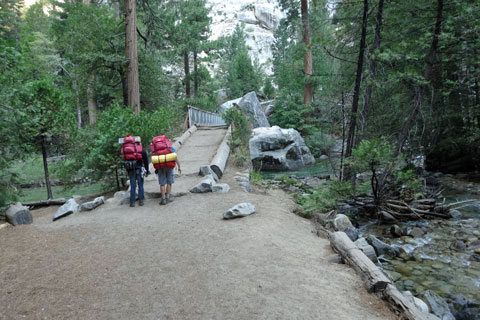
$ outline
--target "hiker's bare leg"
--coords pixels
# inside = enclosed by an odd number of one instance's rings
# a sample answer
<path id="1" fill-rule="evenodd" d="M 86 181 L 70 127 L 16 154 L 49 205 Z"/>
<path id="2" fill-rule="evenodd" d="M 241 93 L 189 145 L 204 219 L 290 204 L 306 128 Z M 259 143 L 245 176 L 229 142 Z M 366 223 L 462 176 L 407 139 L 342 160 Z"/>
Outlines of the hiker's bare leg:
<path id="1" fill-rule="evenodd" d="M 171 184 L 167 184 L 166 193 L 166 197 L 169 198 L 170 196 L 172 186 Z"/>
<path id="2" fill-rule="evenodd" d="M 160 185 L 161 198 L 165 198 L 165 185 Z M 168 186 L 167 189 L 168 191 Z"/>

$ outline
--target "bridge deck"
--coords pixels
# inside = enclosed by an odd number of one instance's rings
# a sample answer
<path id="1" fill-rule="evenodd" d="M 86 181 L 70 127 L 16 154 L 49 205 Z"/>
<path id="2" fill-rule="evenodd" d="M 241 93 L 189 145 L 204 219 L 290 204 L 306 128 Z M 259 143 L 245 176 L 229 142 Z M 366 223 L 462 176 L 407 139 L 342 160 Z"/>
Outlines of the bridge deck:
<path id="1" fill-rule="evenodd" d="M 215 154 L 227 131 L 227 128 L 221 127 L 216 128 L 199 128 L 192 136 L 188 138 L 184 145 L 177 151 L 178 157 L 182 171 L 180 176 L 176 167 L 175 169 L 175 183 L 172 191 L 172 195 L 188 192 L 200 179 L 198 175 L 199 167 L 209 165 Z M 151 174 L 145 181 L 145 189 L 146 197 L 154 198 L 159 197 L 160 190 L 156 174 Z M 151 173 L 155 170 L 151 167 Z"/>

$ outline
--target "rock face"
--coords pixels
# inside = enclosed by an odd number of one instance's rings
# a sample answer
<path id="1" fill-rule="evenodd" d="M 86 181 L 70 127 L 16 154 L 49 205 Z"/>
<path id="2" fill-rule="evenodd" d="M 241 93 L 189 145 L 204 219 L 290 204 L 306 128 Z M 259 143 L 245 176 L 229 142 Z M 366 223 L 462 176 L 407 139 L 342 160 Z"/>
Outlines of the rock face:
<path id="1" fill-rule="evenodd" d="M 59 208 L 58 209 L 54 216 L 52 220 L 54 221 L 60 218 L 64 217 L 77 211 L 79 206 L 77 202 L 73 199 L 69 199 L 66 203 Z"/>
<path id="2" fill-rule="evenodd" d="M 253 204 L 249 203 L 240 203 L 231 208 L 226 212 L 224 213 L 223 218 L 226 219 L 231 219 L 235 218 L 244 217 L 253 214 L 255 211 L 255 207 Z"/>
<path id="3" fill-rule="evenodd" d="M 267 128 L 257 128 L 253 130 L 253 138 L 250 138 L 249 145 L 251 160 L 255 167 L 265 171 L 279 171 L 296 169 L 308 165 L 314 164 L 315 160 L 300 134 L 294 129 L 283 129 L 277 126 Z"/>
<path id="4" fill-rule="evenodd" d="M 251 122 L 254 128 L 261 127 L 270 127 L 270 125 L 255 92 L 251 92 L 240 98 L 228 101 L 222 104 L 219 108 L 219 112 L 222 113 L 236 105 L 245 113 Z"/>
<path id="5" fill-rule="evenodd" d="M 6 212 L 6 217 L 8 222 L 15 226 L 22 224 L 30 224 L 34 221 L 33 220 L 32 216 L 28 208 L 24 206 L 20 203 L 17 203 L 10 205 Z"/>
<path id="6" fill-rule="evenodd" d="M 246 43 L 249 48 L 249 54 L 253 61 L 257 59 L 260 64 L 265 64 L 267 74 L 272 74 L 272 67 L 270 62 L 272 58 L 271 46 L 274 41 L 273 31 L 278 25 L 281 19 L 285 15 L 279 10 L 278 0 L 207 0 L 207 5 L 211 7 L 210 16 L 212 18 L 211 31 L 212 31 L 210 39 L 215 40 L 222 36 L 232 34 L 237 24 L 245 24 L 244 31 L 246 38 Z"/>

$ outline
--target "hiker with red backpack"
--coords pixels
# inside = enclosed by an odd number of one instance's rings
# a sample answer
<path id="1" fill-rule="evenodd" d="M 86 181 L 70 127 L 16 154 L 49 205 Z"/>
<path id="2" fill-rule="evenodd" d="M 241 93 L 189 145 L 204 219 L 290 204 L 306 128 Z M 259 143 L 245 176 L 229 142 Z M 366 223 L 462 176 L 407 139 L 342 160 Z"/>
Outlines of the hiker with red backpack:
<path id="1" fill-rule="evenodd" d="M 124 166 L 129 177 L 130 185 L 130 207 L 134 207 L 136 199 L 136 187 L 138 184 L 138 192 L 139 206 L 144 206 L 144 177 L 147 177 L 150 173 L 149 171 L 148 156 L 145 150 L 142 146 L 140 137 L 136 137 L 129 135 L 118 140 L 122 144 L 121 151 L 124 161 Z"/>
<path id="2" fill-rule="evenodd" d="M 158 179 L 160 186 L 161 198 L 160 205 L 164 205 L 172 201 L 171 194 L 172 185 L 174 182 L 174 169 L 176 165 L 180 174 L 181 174 L 180 164 L 175 149 L 172 145 L 171 141 L 164 135 L 153 138 L 151 146 L 152 156 L 152 162 L 155 169 L 155 173 L 158 175 Z"/>

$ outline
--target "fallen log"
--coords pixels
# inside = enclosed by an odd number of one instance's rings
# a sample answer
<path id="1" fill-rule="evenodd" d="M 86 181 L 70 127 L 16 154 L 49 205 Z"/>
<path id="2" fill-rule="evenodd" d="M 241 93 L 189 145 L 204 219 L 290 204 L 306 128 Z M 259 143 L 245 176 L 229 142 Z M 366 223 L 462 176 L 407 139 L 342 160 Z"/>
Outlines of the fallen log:
<path id="1" fill-rule="evenodd" d="M 352 266 L 361 276 L 365 283 L 368 292 L 376 292 L 383 291 L 391 281 L 361 250 L 356 246 L 344 232 L 335 232 L 328 235 L 332 246 L 336 252 L 340 254 L 345 262 Z"/>
<path id="2" fill-rule="evenodd" d="M 413 303 L 392 284 L 388 284 L 382 294 L 384 299 L 388 301 L 395 310 L 399 310 L 407 319 L 416 320 L 441 320 L 433 314 L 427 314 L 418 309 L 414 303 Z"/>
<path id="3" fill-rule="evenodd" d="M 418 309 L 415 304 L 411 302 L 408 298 L 399 291 L 388 277 L 359 249 L 356 246 L 344 232 L 336 232 L 327 234 L 334 250 L 341 255 L 344 261 L 355 269 L 360 275 L 365 282 L 368 292 L 377 292 L 381 293 L 382 298 L 388 301 L 393 309 L 401 313 L 404 318 L 411 320 L 441 320 L 432 314 L 427 314 Z"/>
<path id="4" fill-rule="evenodd" d="M 24 203 L 24 206 L 29 207 L 27 208 L 33 209 L 39 207 L 43 207 L 53 205 L 62 205 L 66 203 L 66 201 L 64 198 L 61 198 L 57 199 L 53 199 L 45 200 L 34 202 Z"/>
<path id="5" fill-rule="evenodd" d="M 226 134 L 222 142 L 218 148 L 215 156 L 210 164 L 210 167 L 215 173 L 219 179 L 222 177 L 229 155 L 230 151 L 229 141 L 230 141 L 232 129 L 231 126 L 228 129 Z"/>

